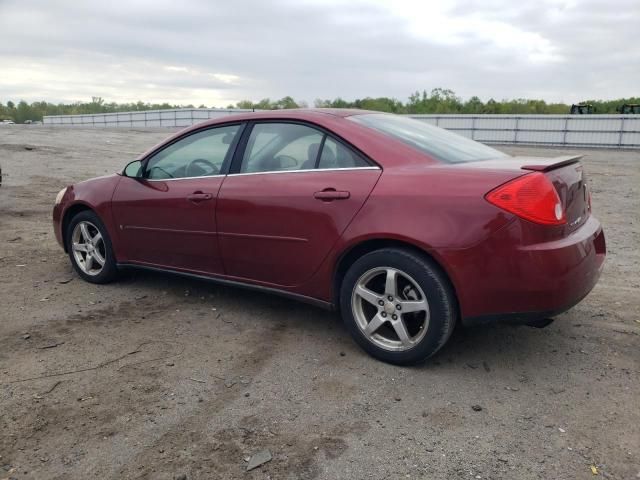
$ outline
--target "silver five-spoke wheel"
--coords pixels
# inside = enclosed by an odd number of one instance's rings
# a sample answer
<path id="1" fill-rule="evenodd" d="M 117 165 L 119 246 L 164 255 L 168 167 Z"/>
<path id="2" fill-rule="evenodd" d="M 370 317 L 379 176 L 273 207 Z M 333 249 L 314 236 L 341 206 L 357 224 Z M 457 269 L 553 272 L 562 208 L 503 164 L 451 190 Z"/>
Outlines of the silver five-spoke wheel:
<path id="1" fill-rule="evenodd" d="M 94 276 L 100 274 L 105 264 L 106 254 L 106 250 L 104 240 L 98 228 L 91 222 L 84 220 L 75 225 L 71 236 L 72 244 L 72 251 L 76 263 L 81 270 L 88 275 Z"/>
<path id="2" fill-rule="evenodd" d="M 425 295 L 418 283 L 408 274 L 398 269 L 387 267 L 378 267 L 367 271 L 356 281 L 351 300 L 351 304 L 354 317 L 358 326 L 366 338 L 375 345 L 386 350 L 395 351 L 406 351 L 420 342 L 424 337 L 428 329 L 430 317 L 429 304 Z"/>

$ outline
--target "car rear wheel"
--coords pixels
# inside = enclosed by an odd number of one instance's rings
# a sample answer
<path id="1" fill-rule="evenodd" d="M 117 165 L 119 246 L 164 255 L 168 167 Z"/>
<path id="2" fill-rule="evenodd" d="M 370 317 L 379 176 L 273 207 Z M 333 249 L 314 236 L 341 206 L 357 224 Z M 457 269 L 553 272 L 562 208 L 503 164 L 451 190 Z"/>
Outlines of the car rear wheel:
<path id="1" fill-rule="evenodd" d="M 83 211 L 73 217 L 69 224 L 67 231 L 67 247 L 72 264 L 77 273 L 86 281 L 99 284 L 107 283 L 115 279 L 117 272 L 112 246 L 107 230 L 98 216 L 90 211 Z"/>
<path id="2" fill-rule="evenodd" d="M 454 328 L 457 316 L 455 296 L 447 279 L 435 263 L 425 256 L 401 249 L 382 249 L 364 255 L 349 268 L 342 283 L 340 298 L 341 311 L 346 325 L 356 342 L 370 354 L 383 361 L 395 364 L 404 365 L 422 362 L 439 350 L 446 343 Z"/>

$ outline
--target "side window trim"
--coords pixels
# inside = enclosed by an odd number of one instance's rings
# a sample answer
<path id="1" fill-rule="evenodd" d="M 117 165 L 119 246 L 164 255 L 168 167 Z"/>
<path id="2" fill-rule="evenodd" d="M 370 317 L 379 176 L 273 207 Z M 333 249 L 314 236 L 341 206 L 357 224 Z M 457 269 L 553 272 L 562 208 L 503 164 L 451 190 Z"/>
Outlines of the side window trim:
<path id="1" fill-rule="evenodd" d="M 319 165 L 324 147 L 326 139 L 327 139 L 328 135 L 325 133 L 322 138 L 316 157 L 314 165 L 314 168 L 316 171 L 319 167 Z"/>
<path id="2" fill-rule="evenodd" d="M 191 131 L 186 134 L 176 138 L 171 143 L 162 145 L 161 147 L 149 153 L 146 157 L 142 159 L 143 179 L 147 181 L 169 181 L 184 180 L 196 178 L 205 178 L 225 176 L 229 173 L 231 162 L 234 156 L 241 138 L 247 128 L 247 122 L 230 122 L 232 123 L 218 124 Z M 197 177 L 185 177 L 170 179 L 150 179 L 147 177 L 148 173 L 147 166 L 150 160 L 168 148 L 189 137 L 196 134 L 221 128 L 231 127 L 232 126 L 238 126 L 239 128 L 230 145 L 224 159 L 219 173 L 214 175 L 201 176 Z"/>
<path id="3" fill-rule="evenodd" d="M 238 138 L 238 144 L 235 150 L 232 158 L 230 164 L 227 174 L 237 174 L 240 172 L 242 159 L 243 159 L 245 151 L 247 147 L 249 138 L 252 131 L 256 122 L 254 121 L 250 121 L 245 123 L 246 124 L 241 134 Z"/>
<path id="4" fill-rule="evenodd" d="M 241 133 L 238 137 L 238 144 L 236 148 L 228 170 L 227 175 L 252 175 L 282 173 L 294 173 L 320 171 L 343 170 L 383 170 L 380 166 L 366 155 L 342 139 L 326 129 L 318 125 L 306 121 L 282 119 L 260 119 L 260 120 L 248 120 Z M 323 135 L 320 147 L 318 151 L 315 164 L 314 169 L 302 170 L 275 171 L 263 172 L 241 172 L 241 165 L 251 132 L 254 126 L 260 123 L 277 123 L 296 124 L 306 126 L 314 129 Z M 335 142 L 340 144 L 365 161 L 368 166 L 358 167 L 334 168 L 324 169 L 318 168 L 325 142 L 328 137 Z"/>
<path id="5" fill-rule="evenodd" d="M 226 176 L 237 176 L 260 175 L 287 174 L 309 173 L 320 172 L 329 172 L 352 171 L 370 171 L 375 170 L 379 171 L 383 169 L 378 166 L 364 166 L 360 167 L 346 167 L 324 168 L 313 169 L 297 170 L 286 170 L 270 171 L 231 173 Z"/>

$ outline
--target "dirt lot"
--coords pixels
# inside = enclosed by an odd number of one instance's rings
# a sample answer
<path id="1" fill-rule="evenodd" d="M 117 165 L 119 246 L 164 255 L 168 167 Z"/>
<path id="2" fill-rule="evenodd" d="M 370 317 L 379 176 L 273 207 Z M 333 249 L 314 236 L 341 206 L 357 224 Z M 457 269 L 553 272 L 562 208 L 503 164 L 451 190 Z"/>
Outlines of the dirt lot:
<path id="1" fill-rule="evenodd" d="M 593 478 L 592 467 L 604 478 L 631 479 L 640 476 L 640 152 L 586 151 L 585 162 L 592 186 L 595 212 L 605 225 L 609 255 L 602 280 L 588 298 L 545 329 L 500 326 L 456 331 L 449 344 L 427 364 L 416 368 L 398 368 L 375 361 L 356 348 L 335 314 L 277 297 L 167 275 L 133 272 L 109 286 L 93 286 L 78 279 L 53 236 L 50 217 L 54 196 L 61 187 L 78 180 L 112 172 L 167 135 L 167 130 L 102 130 L 12 126 L 0 128 L 0 164 L 5 175 L 0 194 L 0 478 L 62 479 L 111 478 L 314 478 L 554 479 Z M 246 473 L 247 458 L 266 448 L 274 458 L 263 466 Z M 510 152 L 549 156 L 575 152 L 547 149 L 504 148 Z"/>

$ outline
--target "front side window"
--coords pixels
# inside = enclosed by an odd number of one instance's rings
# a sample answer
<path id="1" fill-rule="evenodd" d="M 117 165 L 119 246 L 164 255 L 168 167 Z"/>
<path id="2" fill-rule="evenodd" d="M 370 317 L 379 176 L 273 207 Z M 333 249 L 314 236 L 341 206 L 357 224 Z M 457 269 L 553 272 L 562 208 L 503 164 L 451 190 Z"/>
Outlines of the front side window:
<path id="1" fill-rule="evenodd" d="M 224 162 L 233 141 L 240 128 L 240 124 L 210 129 L 196 133 L 182 139 L 159 152 L 148 160 L 145 171 L 147 179 L 169 179 L 198 177 L 216 175 L 220 173 Z"/>
<path id="2" fill-rule="evenodd" d="M 304 125 L 281 123 L 259 123 L 254 125 L 248 140 L 241 166 L 241 173 L 252 173 L 314 169 L 323 134 L 315 129 Z"/>
<path id="3" fill-rule="evenodd" d="M 497 150 L 480 143 L 438 127 L 417 120 L 390 114 L 377 114 L 369 114 L 355 115 L 347 118 L 350 120 L 383 133 L 439 160 L 449 163 L 459 163 L 507 157 L 507 155 Z"/>

